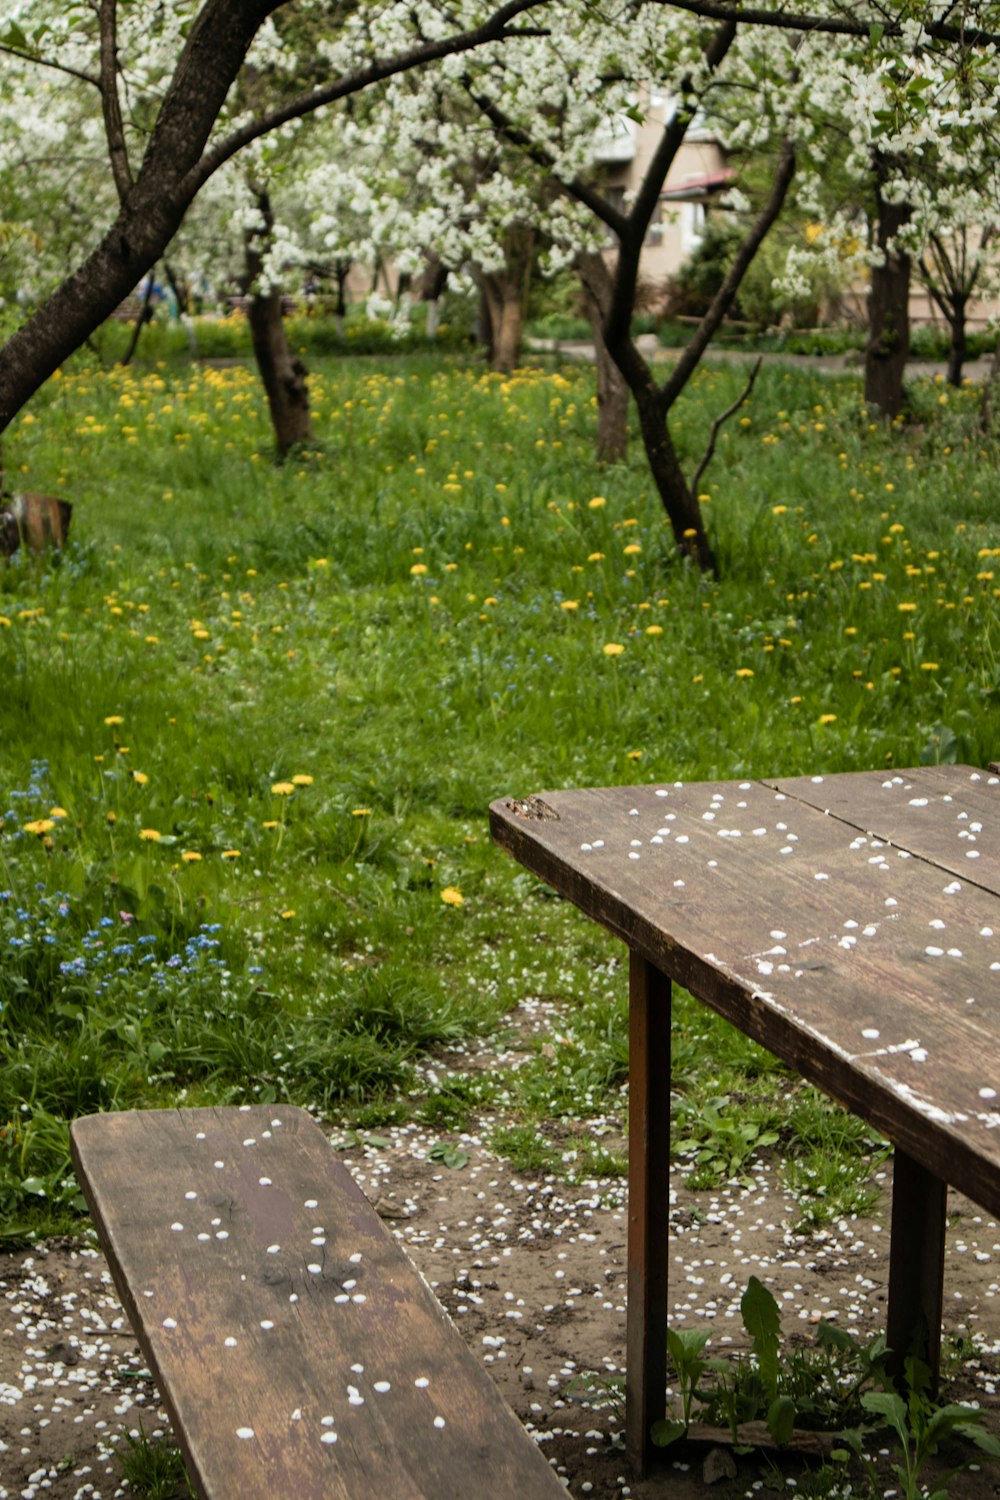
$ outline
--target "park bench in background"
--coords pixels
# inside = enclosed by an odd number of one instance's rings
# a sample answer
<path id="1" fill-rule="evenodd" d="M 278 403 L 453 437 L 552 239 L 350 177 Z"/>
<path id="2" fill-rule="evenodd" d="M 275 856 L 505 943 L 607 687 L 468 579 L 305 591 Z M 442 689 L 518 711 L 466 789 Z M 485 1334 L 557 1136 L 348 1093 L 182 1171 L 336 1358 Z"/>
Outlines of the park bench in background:
<path id="1" fill-rule="evenodd" d="M 167 1408 L 197 1496 L 221 1500 L 470 1500 L 539 1500 L 565 1494 L 563 1486 L 330 1146 L 320 1127 L 301 1109 L 273 1106 L 108 1113 L 77 1120 L 70 1130 L 74 1163 L 123 1304 Z"/>

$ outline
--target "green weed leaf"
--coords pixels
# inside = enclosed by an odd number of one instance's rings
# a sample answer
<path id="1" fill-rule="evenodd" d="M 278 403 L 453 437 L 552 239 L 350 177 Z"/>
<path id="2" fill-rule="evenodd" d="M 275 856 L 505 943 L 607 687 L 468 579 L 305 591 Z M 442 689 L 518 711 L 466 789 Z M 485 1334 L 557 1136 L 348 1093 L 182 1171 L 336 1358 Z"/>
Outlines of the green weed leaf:
<path id="1" fill-rule="evenodd" d="M 773 1401 L 777 1395 L 778 1381 L 778 1351 L 780 1335 L 780 1320 L 777 1302 L 771 1293 L 756 1276 L 751 1276 L 741 1301 L 741 1312 L 745 1328 L 752 1338 L 762 1385 L 767 1401 Z"/>
<path id="2" fill-rule="evenodd" d="M 687 1430 L 685 1424 L 678 1420 L 661 1419 L 654 1423 L 651 1429 L 651 1439 L 654 1445 L 662 1448 L 668 1446 L 684 1436 Z"/>
<path id="3" fill-rule="evenodd" d="M 769 1433 L 777 1447 L 785 1447 L 790 1442 L 793 1432 L 796 1413 L 795 1403 L 790 1396 L 780 1395 L 771 1402 L 768 1408 L 766 1420 Z"/>

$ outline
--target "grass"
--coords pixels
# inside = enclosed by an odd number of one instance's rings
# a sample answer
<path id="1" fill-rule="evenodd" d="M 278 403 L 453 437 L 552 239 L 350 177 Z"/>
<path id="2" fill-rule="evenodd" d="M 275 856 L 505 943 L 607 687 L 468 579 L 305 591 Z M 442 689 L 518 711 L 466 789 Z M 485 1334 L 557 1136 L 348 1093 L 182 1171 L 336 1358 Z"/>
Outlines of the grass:
<path id="1" fill-rule="evenodd" d="M 518 1159 L 620 1168 L 614 1149 L 571 1154 L 553 1125 L 622 1117 L 627 1056 L 624 964 L 618 946 L 491 847 L 485 820 L 491 798 L 577 784 L 820 772 L 952 758 L 984 763 L 1000 746 L 996 456 L 977 437 L 975 393 L 915 386 L 913 423 L 885 431 L 868 421 L 857 380 L 762 369 L 751 410 L 725 429 L 703 498 L 723 568 L 717 583 L 678 565 L 642 459 L 600 470 L 592 459 L 595 398 L 589 369 L 533 367 L 500 378 L 463 359 L 403 354 L 390 359 L 311 358 L 317 449 L 276 467 L 260 388 L 249 367 L 206 368 L 176 356 L 122 370 L 72 364 L 45 388 L 8 437 L 5 471 L 28 489 L 65 495 L 75 504 L 70 548 L 42 560 L 19 554 L 0 570 L 0 1162 L 0 1218 L 8 1238 L 72 1228 L 81 1208 L 66 1156 L 66 1121 L 86 1109 L 286 1097 L 359 1129 L 417 1116 L 449 1135 L 482 1108 L 504 1111 L 505 1147 Z M 759 1146 L 777 1129 L 809 1223 L 861 1200 L 875 1147 L 817 1101 L 788 1121 L 788 1074 L 701 1007 L 681 996 L 675 1072 L 686 1122 L 710 1100 L 737 1099 Z M 504 1029 L 519 1002 L 551 1004 L 552 1027 L 527 1040 L 517 1069 L 427 1081 L 420 1060 Z M 717 367 L 698 376 L 678 416 L 681 450 L 698 455 L 713 416 L 734 398 L 742 376 Z M 734 1160 L 720 1149 L 697 1164 L 706 1182 Z M 834 1149 L 845 1171 L 817 1163 Z"/>

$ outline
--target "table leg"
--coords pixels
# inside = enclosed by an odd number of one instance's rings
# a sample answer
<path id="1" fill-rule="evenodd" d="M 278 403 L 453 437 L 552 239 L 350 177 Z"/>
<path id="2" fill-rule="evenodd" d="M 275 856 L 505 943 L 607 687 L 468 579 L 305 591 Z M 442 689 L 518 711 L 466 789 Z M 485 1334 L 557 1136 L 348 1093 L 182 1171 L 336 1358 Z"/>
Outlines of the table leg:
<path id="1" fill-rule="evenodd" d="M 894 1154 L 887 1326 L 887 1341 L 893 1353 L 889 1369 L 897 1380 L 902 1378 L 905 1358 L 912 1353 L 929 1366 L 935 1385 L 939 1371 L 947 1188 L 945 1183 L 897 1147 Z"/>
<path id="2" fill-rule="evenodd" d="M 650 1429 L 665 1411 L 669 1187 L 670 1025 L 671 982 L 657 968 L 632 951 L 630 958 L 628 1245 L 626 1358 L 626 1448 L 629 1465 L 640 1476 L 645 1472 L 651 1450 Z"/>

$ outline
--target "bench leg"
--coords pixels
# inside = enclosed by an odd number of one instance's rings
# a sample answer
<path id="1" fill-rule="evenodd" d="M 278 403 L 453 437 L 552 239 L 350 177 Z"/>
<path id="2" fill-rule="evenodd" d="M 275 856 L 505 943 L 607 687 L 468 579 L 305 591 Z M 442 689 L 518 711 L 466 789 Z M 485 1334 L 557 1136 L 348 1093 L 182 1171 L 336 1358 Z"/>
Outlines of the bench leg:
<path id="1" fill-rule="evenodd" d="M 650 1428 L 665 1412 L 669 1191 L 670 1037 L 671 983 L 659 970 L 632 951 L 630 958 L 629 1018 L 630 1023 L 627 1323 L 626 1338 L 626 1453 L 631 1470 L 641 1477 L 645 1473 L 651 1451 Z"/>
<path id="2" fill-rule="evenodd" d="M 887 1328 L 887 1341 L 893 1353 L 889 1368 L 895 1380 L 902 1381 L 905 1357 L 914 1355 L 928 1365 L 935 1386 L 939 1375 L 947 1185 L 897 1147 L 894 1156 Z"/>

